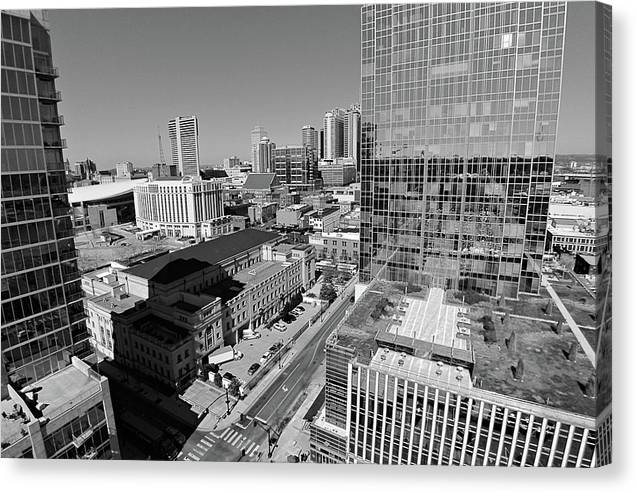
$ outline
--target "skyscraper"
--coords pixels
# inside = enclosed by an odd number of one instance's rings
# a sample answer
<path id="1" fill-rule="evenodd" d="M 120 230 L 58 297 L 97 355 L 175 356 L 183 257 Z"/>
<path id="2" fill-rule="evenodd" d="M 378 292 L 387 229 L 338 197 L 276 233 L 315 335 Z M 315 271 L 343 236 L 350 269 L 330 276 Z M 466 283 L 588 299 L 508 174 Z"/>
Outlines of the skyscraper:
<path id="1" fill-rule="evenodd" d="M 54 85 L 59 71 L 53 66 L 48 25 L 41 12 L 17 11 L 2 11 L 2 157 L 1 161 L 2 203 L 1 233 L 2 249 L 2 314 L 1 337 L 3 374 L 18 388 L 42 378 L 70 364 L 70 355 L 84 357 L 91 353 L 82 302 L 82 294 L 65 178 L 65 167 L 62 152 L 67 143 L 60 136 L 60 126 L 64 121 L 57 111 L 61 95 Z M 6 389 L 3 383 L 3 398 Z"/>
<path id="2" fill-rule="evenodd" d="M 198 124 L 197 116 L 190 116 L 188 117 L 177 117 L 169 122 L 169 135 L 171 146 L 172 162 L 177 168 L 180 176 L 190 176 L 199 177 L 200 168 L 199 157 Z"/>
<path id="3" fill-rule="evenodd" d="M 492 295 L 518 296 L 518 292 L 537 293 L 539 288 L 559 109 L 566 6 L 559 2 L 449 3 L 414 5 L 370 5 L 362 8 L 361 239 L 360 278 L 364 283 L 378 276 L 410 283 L 474 289 Z"/>
<path id="4" fill-rule="evenodd" d="M 357 169 L 358 168 L 360 157 L 360 106 L 354 105 L 345 112 L 343 124 L 343 157 L 352 158 L 356 164 Z"/>
<path id="5" fill-rule="evenodd" d="M 315 150 L 317 155 L 320 149 L 319 138 L 318 131 L 314 127 L 310 125 L 306 125 L 302 127 L 302 145 L 307 146 Z M 318 159 L 318 154 L 316 158 Z"/>
<path id="6" fill-rule="evenodd" d="M 273 160 L 273 152 L 276 146 L 274 142 L 271 142 L 267 136 L 262 138 L 260 142 L 259 141 L 257 156 L 258 156 L 256 169 L 253 163 L 252 171 L 256 173 L 274 173 Z"/>
<path id="7" fill-rule="evenodd" d="M 343 128 L 345 111 L 339 108 L 338 108 L 326 113 L 323 120 L 324 138 L 324 159 L 333 159 L 343 156 Z"/>
<path id="8" fill-rule="evenodd" d="M 253 172 L 257 172 L 260 168 L 259 159 L 259 145 L 261 141 L 264 137 L 268 137 L 267 131 L 261 126 L 255 126 L 251 131 L 251 148 L 252 168 Z"/>

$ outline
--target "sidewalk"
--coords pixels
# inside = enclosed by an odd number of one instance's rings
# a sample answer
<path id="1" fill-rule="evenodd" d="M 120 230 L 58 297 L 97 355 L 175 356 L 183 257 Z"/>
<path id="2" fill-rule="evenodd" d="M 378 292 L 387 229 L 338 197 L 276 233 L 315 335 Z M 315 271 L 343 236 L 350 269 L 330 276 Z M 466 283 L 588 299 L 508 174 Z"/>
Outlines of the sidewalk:
<path id="1" fill-rule="evenodd" d="M 272 369 L 243 400 L 239 400 L 228 416 L 221 418 L 211 415 L 206 415 L 197 428 L 200 431 L 207 432 L 226 427 L 238 421 L 241 413 L 245 413 L 261 395 L 286 368 L 288 363 L 303 349 L 307 346 L 316 333 L 316 329 L 323 323 L 320 318 L 309 328 L 304 331 L 295 342 L 291 349 L 283 356 L 282 363 L 282 369 L 277 367 Z M 336 310 L 338 303 L 333 303 L 324 313 L 322 319 L 324 320 L 330 317 L 332 313 Z M 352 282 L 345 288 L 344 293 L 348 298 L 350 290 L 354 290 L 355 282 Z M 345 297 L 342 293 L 341 297 Z"/>
<path id="2" fill-rule="evenodd" d="M 320 367 L 313 374 L 312 379 L 306 391 L 305 397 L 301 405 L 283 431 L 277 442 L 277 446 L 272 457 L 272 462 L 287 462 L 288 455 L 294 455 L 298 456 L 301 452 L 307 452 L 309 455 L 309 442 L 310 438 L 309 429 L 304 430 L 305 421 L 303 418 L 318 396 L 325 382 L 325 365 L 323 362 Z"/>

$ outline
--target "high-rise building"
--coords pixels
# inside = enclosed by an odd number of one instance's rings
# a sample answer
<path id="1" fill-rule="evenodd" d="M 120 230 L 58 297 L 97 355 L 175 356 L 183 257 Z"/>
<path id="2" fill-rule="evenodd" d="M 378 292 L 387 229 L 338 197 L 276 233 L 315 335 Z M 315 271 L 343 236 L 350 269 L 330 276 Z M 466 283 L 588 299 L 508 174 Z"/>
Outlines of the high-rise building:
<path id="1" fill-rule="evenodd" d="M 303 145 L 299 146 L 287 146 L 275 148 L 272 154 L 272 162 L 273 170 L 276 174 L 278 179 L 281 184 L 296 185 L 313 185 L 318 176 L 317 161 L 315 155 L 315 150 L 309 146 Z"/>
<path id="2" fill-rule="evenodd" d="M 259 145 L 263 138 L 268 136 L 267 131 L 261 126 L 255 126 L 251 131 L 251 147 L 252 169 L 253 172 L 260 172 L 257 170 L 261 169 L 259 161 Z"/>
<path id="3" fill-rule="evenodd" d="M 321 128 L 319 134 L 319 147 L 320 145 L 319 154 L 319 159 L 323 159 L 326 157 L 324 156 L 325 150 L 325 145 L 324 128 Z"/>
<path id="4" fill-rule="evenodd" d="M 200 177 L 199 140 L 198 121 L 196 116 L 189 116 L 187 117 L 177 117 L 169 121 L 169 135 L 171 146 L 172 162 L 177 168 L 180 176 L 187 176 Z"/>
<path id="5" fill-rule="evenodd" d="M 333 160 L 320 160 L 318 163 L 318 171 L 320 172 L 324 187 L 343 186 L 348 185 L 356 181 L 356 163 L 354 159 L 350 157 L 344 158 L 337 158 Z"/>
<path id="6" fill-rule="evenodd" d="M 357 168 L 360 160 L 360 108 L 358 105 L 354 105 L 345 112 L 343 123 L 343 157 L 349 158 L 353 159 Z"/>
<path id="7" fill-rule="evenodd" d="M 610 463 L 610 405 L 607 399 L 597 397 L 594 359 L 580 350 L 576 336 L 568 330 L 554 330 L 534 321 L 510 318 L 506 324 L 507 341 L 492 326 L 491 336 L 474 323 L 477 315 L 458 303 L 446 304 L 444 290 L 436 286 L 405 294 L 404 284 L 375 281 L 326 341 L 325 404 L 310 427 L 310 448 L 313 462 L 439 465 L 468 465 L 572 467 L 593 467 Z"/>
<path id="8" fill-rule="evenodd" d="M 49 28 L 42 12 L 2 11 L 2 52 L 11 56 L 2 56 L 2 157 L 1 162 L 2 202 L 1 234 L 2 252 L 1 272 L 2 288 L 2 303 L 1 341 L 3 373 L 15 388 L 19 389 L 69 365 L 71 355 L 86 357 L 91 351 L 82 303 L 82 295 L 67 188 L 62 150 L 67 145 L 60 135 L 60 126 L 63 121 L 57 110 L 61 95 L 54 85 L 59 71 L 53 66 Z"/>
<path id="9" fill-rule="evenodd" d="M 320 149 L 319 139 L 319 135 L 317 130 L 313 126 L 309 125 L 302 126 L 302 145 L 307 146 L 314 150 L 317 155 L 318 160 L 318 153 Z"/>
<path id="10" fill-rule="evenodd" d="M 259 141 L 257 156 L 258 156 L 256 168 L 253 163 L 253 172 L 260 173 L 274 173 L 273 160 L 273 152 L 276 147 L 275 143 L 270 141 L 270 140 L 267 136 L 262 138 L 260 142 Z"/>
<path id="11" fill-rule="evenodd" d="M 343 131 L 345 111 L 339 108 L 338 108 L 326 113 L 323 120 L 324 140 L 324 159 L 333 159 L 343 156 L 344 143 L 343 142 Z"/>
<path id="12" fill-rule="evenodd" d="M 362 7 L 361 196 L 361 233 L 360 280 L 366 282 L 377 277 L 418 284 L 432 284 L 480 291 L 490 295 L 517 297 L 519 292 L 538 293 L 545 240 L 560 99 L 566 6 L 561 2 L 445 3 L 413 5 L 371 5 Z"/>
<path id="13" fill-rule="evenodd" d="M 230 156 L 232 157 L 224 158 L 223 163 L 223 167 L 226 169 L 238 167 L 241 167 L 241 161 L 239 157 L 235 156 Z"/>
<path id="14" fill-rule="evenodd" d="M 131 178 L 133 174 L 134 169 L 133 164 L 129 161 L 125 161 L 116 164 L 116 172 L 118 178 Z"/>

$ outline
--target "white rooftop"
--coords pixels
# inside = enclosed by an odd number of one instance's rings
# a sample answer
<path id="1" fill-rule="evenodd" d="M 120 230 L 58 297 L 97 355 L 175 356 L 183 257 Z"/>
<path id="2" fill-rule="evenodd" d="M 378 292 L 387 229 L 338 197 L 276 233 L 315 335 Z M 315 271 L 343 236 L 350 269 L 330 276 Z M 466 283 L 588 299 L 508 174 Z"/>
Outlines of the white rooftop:
<path id="1" fill-rule="evenodd" d="M 68 196 L 70 204 L 77 204 L 90 201 L 102 200 L 119 196 L 133 191 L 136 185 L 146 183 L 148 180 L 144 178 L 142 179 L 128 180 L 119 180 L 115 182 L 73 188 Z"/>
<path id="2" fill-rule="evenodd" d="M 444 290 L 440 288 L 430 288 L 427 299 L 411 297 L 404 297 L 398 307 L 400 312 L 404 311 L 400 317 L 388 327 L 387 332 L 398 335 L 460 349 L 468 349 L 468 338 L 456 337 L 464 329 L 458 328 L 458 323 L 462 316 L 460 307 L 443 304 Z"/>

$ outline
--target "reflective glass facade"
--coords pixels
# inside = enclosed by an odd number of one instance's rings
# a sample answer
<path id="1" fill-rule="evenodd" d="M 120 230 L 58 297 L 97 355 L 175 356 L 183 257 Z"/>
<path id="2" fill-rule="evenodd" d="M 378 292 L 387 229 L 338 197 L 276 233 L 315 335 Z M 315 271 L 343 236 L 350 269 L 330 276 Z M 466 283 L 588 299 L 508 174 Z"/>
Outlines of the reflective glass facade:
<path id="1" fill-rule="evenodd" d="M 559 107 L 566 7 L 562 2 L 516 2 L 508 3 L 455 3 L 396 5 L 370 5 L 362 7 L 361 66 L 361 240 L 360 275 L 362 283 L 377 277 L 415 284 L 433 284 L 448 288 L 474 289 L 492 295 L 517 297 L 518 292 L 537 293 L 540 282 L 538 270 L 544 249 Z"/>
<path id="2" fill-rule="evenodd" d="M 1 336 L 2 362 L 10 379 L 18 386 L 37 380 L 68 364 L 70 353 L 81 357 L 89 354 L 88 334 L 85 327 L 81 289 L 67 193 L 62 153 L 65 143 L 60 137 L 60 126 L 64 121 L 58 113 L 57 103 L 61 98 L 55 87 L 57 69 L 52 65 L 50 36 L 44 21 L 24 11 L 2 12 L 2 86 L 1 227 L 2 259 L 1 266 L 2 302 Z"/>

